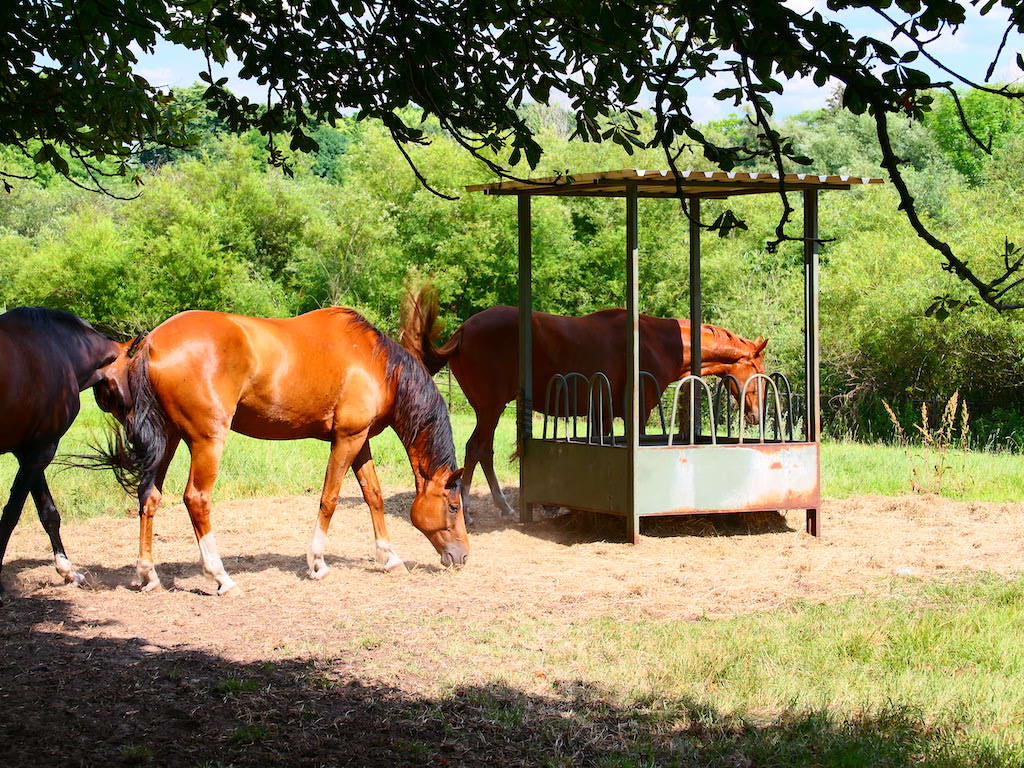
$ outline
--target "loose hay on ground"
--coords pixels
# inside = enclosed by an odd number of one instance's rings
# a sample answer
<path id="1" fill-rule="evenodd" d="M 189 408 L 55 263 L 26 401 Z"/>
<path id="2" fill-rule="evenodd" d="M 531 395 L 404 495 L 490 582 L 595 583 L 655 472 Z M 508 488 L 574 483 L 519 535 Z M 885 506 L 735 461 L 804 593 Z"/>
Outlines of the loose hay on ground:
<path id="1" fill-rule="evenodd" d="M 198 642 L 246 660 L 278 650 L 336 642 L 339 627 L 361 627 L 373 617 L 388 623 L 388 632 L 409 616 L 428 613 L 451 617 L 461 625 L 485 626 L 497 614 L 567 622 L 593 616 L 720 617 L 777 607 L 795 598 L 827 600 L 884 589 L 896 572 L 924 577 L 967 571 L 1015 572 L 1021 568 L 1024 539 L 1019 521 L 1024 505 L 959 503 L 936 497 L 864 497 L 825 503 L 822 539 L 801 534 L 803 513 L 707 516 L 643 521 L 643 542 L 635 546 L 582 531 L 565 517 L 524 526 L 500 520 L 483 498 L 475 499 L 478 512 L 469 565 L 460 571 L 445 572 L 425 538 L 406 520 L 411 493 L 393 488 L 387 494 L 388 522 L 396 549 L 411 566 L 407 578 L 382 574 L 373 560 L 370 518 L 360 497 L 343 496 L 332 524 L 327 556 L 333 571 L 323 584 L 306 579 L 305 552 L 317 504 L 313 496 L 231 501 L 216 506 L 214 524 L 226 566 L 245 592 L 240 600 L 213 600 L 213 584 L 203 577 L 187 515 L 180 504 L 160 511 L 154 554 L 167 591 L 147 597 L 129 591 L 137 541 L 133 519 L 105 517 L 65 525 L 65 537 L 77 565 L 88 573 L 93 589 L 77 592 L 59 586 L 48 556 L 48 541 L 38 524 L 21 525 L 13 538 L 4 575 L 13 596 L 64 597 L 109 631 L 144 637 L 157 644 Z M 612 521 L 602 532 L 615 534 L 620 521 Z"/>

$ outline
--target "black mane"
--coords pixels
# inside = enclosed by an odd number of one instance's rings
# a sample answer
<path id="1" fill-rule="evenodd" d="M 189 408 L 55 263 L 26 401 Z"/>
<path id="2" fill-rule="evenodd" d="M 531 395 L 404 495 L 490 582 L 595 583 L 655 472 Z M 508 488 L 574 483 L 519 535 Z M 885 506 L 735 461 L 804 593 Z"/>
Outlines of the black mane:
<path id="1" fill-rule="evenodd" d="M 40 307 L 17 307 L 6 312 L 3 316 L 19 320 L 40 329 L 47 329 L 57 326 L 69 327 L 73 330 L 98 335 L 111 340 L 108 336 L 98 331 L 89 323 L 77 315 L 63 310 Z"/>
<path id="2" fill-rule="evenodd" d="M 429 441 L 426 447 L 431 459 L 431 473 L 444 465 L 453 471 L 458 467 L 447 406 L 430 374 L 425 367 L 401 346 L 374 326 L 363 316 L 352 310 L 348 310 L 352 321 L 375 335 L 375 353 L 383 356 L 386 361 L 386 377 L 389 382 L 397 380 L 392 426 L 407 449 L 426 430 Z"/>

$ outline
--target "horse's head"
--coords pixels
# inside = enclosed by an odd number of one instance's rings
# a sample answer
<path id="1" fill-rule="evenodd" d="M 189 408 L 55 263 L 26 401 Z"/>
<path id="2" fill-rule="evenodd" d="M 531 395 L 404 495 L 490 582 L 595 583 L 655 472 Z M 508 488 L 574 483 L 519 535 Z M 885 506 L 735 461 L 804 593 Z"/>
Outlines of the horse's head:
<path id="1" fill-rule="evenodd" d="M 465 522 L 461 492 L 462 468 L 453 471 L 446 467 L 441 467 L 427 480 L 421 483 L 411 507 L 411 523 L 425 535 L 440 555 L 444 566 L 463 565 L 468 555 L 469 545 Z"/>
<path id="2" fill-rule="evenodd" d="M 766 394 L 764 379 L 758 379 L 748 385 L 749 380 L 757 374 L 765 374 L 763 354 L 769 339 L 758 337 L 757 341 L 747 342 L 748 347 L 745 353 L 733 363 L 718 365 L 710 372 L 719 375 L 730 375 L 725 380 L 732 396 L 738 404 L 743 399 L 744 418 L 748 425 L 755 425 L 759 423 L 762 408 Z"/>
<path id="3" fill-rule="evenodd" d="M 131 397 L 128 382 L 128 368 L 131 360 L 130 355 L 133 346 L 137 340 L 121 343 L 114 342 L 118 349 L 117 357 L 108 365 L 98 371 L 98 377 L 93 387 L 94 397 L 100 409 L 113 415 L 123 423 L 126 415 L 131 405 Z"/>

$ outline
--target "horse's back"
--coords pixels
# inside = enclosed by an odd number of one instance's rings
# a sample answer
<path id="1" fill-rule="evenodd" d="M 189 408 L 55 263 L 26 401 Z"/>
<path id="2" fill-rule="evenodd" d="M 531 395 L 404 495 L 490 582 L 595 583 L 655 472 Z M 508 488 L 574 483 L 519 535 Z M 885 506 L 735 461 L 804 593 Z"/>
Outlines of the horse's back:
<path id="1" fill-rule="evenodd" d="M 540 411 L 548 381 L 556 374 L 580 373 L 588 378 L 599 372 L 609 377 L 614 395 L 618 398 L 625 376 L 626 313 L 621 308 L 611 308 L 576 317 L 533 311 L 532 330 L 534 407 Z M 459 329 L 461 338 L 457 353 L 450 361 L 454 373 L 474 406 L 500 401 L 502 405 L 515 397 L 518 384 L 518 308 L 502 305 L 487 309 L 469 318 Z M 680 336 L 678 321 L 641 315 L 641 365 L 667 384 L 685 353 Z"/>
<path id="2" fill-rule="evenodd" d="M 330 307 L 292 318 L 261 318 L 196 310 L 176 315 L 154 330 L 149 336 L 151 378 L 164 404 L 181 423 L 224 415 L 236 431 L 265 438 L 326 437 L 334 429 L 342 405 L 361 411 L 367 394 L 353 384 L 353 372 L 380 366 L 371 351 L 375 330 L 353 311 Z"/>
<path id="3" fill-rule="evenodd" d="M 3 362 L 3 373 L 0 377 L 0 453 L 13 451 L 28 443 L 56 441 L 64 434 L 78 412 L 80 403 L 76 381 L 68 359 L 58 343 L 15 311 L 0 315 L 0 358 Z"/>

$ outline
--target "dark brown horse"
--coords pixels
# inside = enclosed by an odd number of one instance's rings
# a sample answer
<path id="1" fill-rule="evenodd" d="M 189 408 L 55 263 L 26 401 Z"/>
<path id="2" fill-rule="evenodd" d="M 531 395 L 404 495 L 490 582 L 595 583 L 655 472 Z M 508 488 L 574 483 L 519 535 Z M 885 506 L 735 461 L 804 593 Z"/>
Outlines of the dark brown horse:
<path id="1" fill-rule="evenodd" d="M 137 567 L 138 585 L 147 591 L 161 586 L 152 559 L 153 518 L 160 503 L 165 474 L 180 440 L 186 442 L 192 457 L 184 498 L 199 546 L 205 572 L 217 581 L 219 595 L 235 587 L 219 557 L 210 522 L 211 498 L 227 433 L 231 430 L 262 439 L 316 438 L 331 443 L 330 456 L 307 560 L 310 578 L 322 579 L 329 570 L 324 558 L 326 537 L 345 473 L 352 467 L 371 512 L 378 560 L 389 570 L 406 568 L 390 544 L 385 522 L 383 500 L 368 440 L 390 425 L 405 445 L 415 477 L 416 495 L 411 508 L 411 522 L 430 540 L 445 565 L 464 564 L 469 548 L 462 508 L 460 478 L 446 405 L 423 366 L 353 310 L 331 307 L 290 319 L 262 319 L 204 311 L 185 312 L 170 318 L 150 333 L 139 346 L 113 364 L 97 389 L 97 402 L 125 425 L 105 459 L 121 472 L 123 484 L 137 485 L 140 504 L 140 549 Z"/>
<path id="2" fill-rule="evenodd" d="M 422 361 L 433 375 L 447 363 L 477 415 L 477 424 L 466 446 L 463 484 L 465 505 L 476 464 L 481 462 L 496 506 L 503 515 L 513 515 L 493 469 L 493 437 L 505 405 L 516 398 L 518 386 L 518 308 L 500 305 L 483 311 L 466 320 L 443 346 L 436 347 L 438 306 L 437 294 L 427 285 L 416 294 L 408 294 L 404 303 L 400 337 L 403 346 Z M 534 311 L 532 323 L 534 411 L 544 412 L 543 398 L 549 380 L 556 374 L 580 373 L 587 377 L 601 371 L 608 377 L 616 416 L 621 415 L 626 380 L 625 355 L 627 317 L 623 309 L 608 309 L 580 317 L 566 317 Z M 666 386 L 690 373 L 690 321 L 640 316 L 640 366 L 657 380 L 657 391 L 645 376 L 642 418 L 645 424 Z M 702 326 L 702 375 L 735 376 L 727 383 L 734 397 L 739 398 L 749 378 L 757 373 L 764 373 L 763 353 L 768 340 L 750 341 L 717 326 Z M 758 423 L 763 385 L 746 387 L 746 415 L 749 423 Z"/>
<path id="3" fill-rule="evenodd" d="M 0 570 L 8 542 L 29 494 L 33 497 L 41 521 L 51 541 L 56 569 L 67 583 L 81 584 L 84 580 L 69 561 L 60 536 L 60 518 L 43 473 L 53 459 L 59 443 L 81 409 L 79 393 L 98 382 L 100 369 L 113 362 L 121 347 L 75 315 L 60 311 L 37 308 L 17 308 L 0 316 L 0 453 L 14 453 L 19 466 L 0 520 Z"/>

